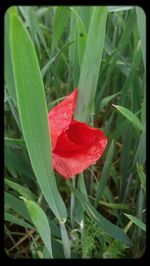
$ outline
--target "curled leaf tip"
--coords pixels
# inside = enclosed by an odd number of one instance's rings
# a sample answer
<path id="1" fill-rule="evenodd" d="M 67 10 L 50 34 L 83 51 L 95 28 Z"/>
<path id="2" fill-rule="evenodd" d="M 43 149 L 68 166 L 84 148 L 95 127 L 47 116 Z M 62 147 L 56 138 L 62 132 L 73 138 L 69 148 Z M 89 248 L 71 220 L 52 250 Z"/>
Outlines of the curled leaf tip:
<path id="1" fill-rule="evenodd" d="M 118 108 L 118 106 L 114 104 L 112 104 L 113 107 Z"/>

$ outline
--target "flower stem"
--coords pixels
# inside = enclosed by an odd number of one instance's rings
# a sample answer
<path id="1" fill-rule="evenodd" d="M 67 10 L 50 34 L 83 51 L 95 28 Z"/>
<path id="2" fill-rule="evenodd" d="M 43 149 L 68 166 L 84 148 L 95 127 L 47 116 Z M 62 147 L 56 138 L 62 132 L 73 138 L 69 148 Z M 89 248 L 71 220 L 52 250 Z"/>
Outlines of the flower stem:
<path id="1" fill-rule="evenodd" d="M 74 218 L 73 217 L 75 205 L 75 200 L 74 193 L 72 190 L 71 194 L 70 209 L 70 216 L 72 228 L 73 228 L 74 224 Z M 75 177 L 73 177 L 72 180 L 72 185 L 74 189 L 75 187 Z"/>

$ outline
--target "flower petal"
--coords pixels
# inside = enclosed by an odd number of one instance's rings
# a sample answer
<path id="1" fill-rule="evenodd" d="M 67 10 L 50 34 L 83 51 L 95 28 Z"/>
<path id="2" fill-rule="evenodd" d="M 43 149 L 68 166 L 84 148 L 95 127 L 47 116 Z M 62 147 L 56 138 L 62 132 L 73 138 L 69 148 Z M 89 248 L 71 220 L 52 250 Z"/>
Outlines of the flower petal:
<path id="1" fill-rule="evenodd" d="M 67 98 L 56 106 L 50 111 L 48 116 L 52 142 L 52 148 L 54 149 L 58 138 L 64 129 L 68 127 L 72 119 L 73 114 L 75 110 L 76 103 L 78 91 L 78 89 L 75 89 Z"/>
<path id="2" fill-rule="evenodd" d="M 53 165 L 57 172 L 63 176 L 67 179 L 71 178 L 75 175 L 80 173 L 97 161 L 102 154 L 107 144 L 107 138 L 104 133 L 104 132 L 95 128 L 91 127 L 84 123 L 79 122 L 73 119 L 68 129 L 63 132 L 58 139 L 55 149 L 53 152 Z"/>

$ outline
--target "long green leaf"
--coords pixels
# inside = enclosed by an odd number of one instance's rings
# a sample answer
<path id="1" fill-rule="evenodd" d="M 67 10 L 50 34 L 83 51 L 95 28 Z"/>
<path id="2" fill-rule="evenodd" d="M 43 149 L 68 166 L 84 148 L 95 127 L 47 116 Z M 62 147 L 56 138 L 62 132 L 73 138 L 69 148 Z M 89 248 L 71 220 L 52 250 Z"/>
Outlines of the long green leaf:
<path id="1" fill-rule="evenodd" d="M 136 22 L 136 13 L 134 9 L 132 9 L 128 16 L 127 20 L 124 25 L 125 27 L 122 34 L 117 46 L 118 52 L 120 52 L 121 53 L 125 48 L 127 44 L 128 46 L 130 36 L 133 32 L 133 29 Z"/>
<path id="2" fill-rule="evenodd" d="M 113 105 L 119 112 L 131 122 L 133 126 L 135 126 L 138 130 L 143 131 L 144 129 L 143 125 L 142 124 L 138 118 L 137 119 L 136 115 L 126 108 L 121 106 L 115 105 Z"/>
<path id="3" fill-rule="evenodd" d="M 136 166 L 137 172 L 140 179 L 141 185 L 143 188 L 146 193 L 146 176 L 144 172 L 144 170 L 142 166 L 138 164 L 138 163 L 137 161 Z"/>
<path id="4" fill-rule="evenodd" d="M 129 169 L 131 160 L 130 153 L 132 142 L 133 142 L 132 133 L 133 130 L 131 126 L 129 125 L 124 131 L 122 135 L 123 140 L 122 149 L 121 147 L 120 162 L 120 192 L 119 201 L 124 201 L 126 196 L 125 197 L 126 193 L 125 194 L 126 189 L 128 180 L 129 173 L 130 175 Z M 127 142 L 128 144 L 128 145 L 126 144 Z"/>
<path id="5" fill-rule="evenodd" d="M 66 228 L 64 224 L 60 224 L 61 234 L 63 242 L 63 245 L 65 258 L 70 258 L 71 253 L 70 246 L 70 238 L 69 240 L 68 234 Z"/>
<path id="6" fill-rule="evenodd" d="M 51 49 L 51 53 L 53 54 L 55 49 L 57 46 L 59 40 L 64 30 L 66 24 L 69 18 L 70 12 L 70 11 L 69 7 L 59 6 L 57 7 L 56 8 L 56 9 L 53 21 L 53 35 Z"/>
<path id="7" fill-rule="evenodd" d="M 5 213 L 4 216 L 4 220 L 12 223 L 23 227 L 26 228 L 34 229 L 35 228 L 28 223 L 19 218 L 18 218 L 15 216 L 9 213 Z"/>
<path id="8" fill-rule="evenodd" d="M 105 33 L 107 14 L 107 7 L 94 7 L 89 28 L 86 45 L 83 59 L 81 71 L 78 88 L 79 86 L 79 94 L 75 117 L 81 121 L 89 121 L 90 116 L 93 111 L 95 94 L 98 80 L 101 61 L 104 43 Z"/>
<path id="9" fill-rule="evenodd" d="M 123 203 L 114 203 L 102 201 L 100 201 L 100 204 L 109 208 L 114 209 L 124 209 L 129 210 L 129 208 L 127 204 Z"/>
<path id="10" fill-rule="evenodd" d="M 144 11 L 141 7 L 136 7 L 136 11 L 137 15 L 138 25 L 141 41 L 142 54 L 143 58 L 144 65 L 146 68 L 146 15 Z"/>
<path id="11" fill-rule="evenodd" d="M 142 221 L 135 217 L 129 214 L 124 213 L 124 215 L 130 219 L 130 220 L 144 231 L 146 232 L 146 226 Z"/>
<path id="12" fill-rule="evenodd" d="M 63 202 L 57 189 L 51 162 L 51 152 L 50 137 L 48 125 L 48 117 L 45 97 L 43 83 L 41 77 L 40 70 L 34 47 L 28 33 L 25 28 L 18 16 L 14 15 L 11 18 L 11 44 L 13 67 L 15 79 L 17 96 L 19 111 L 23 133 L 31 161 L 33 169 L 37 178 L 38 182 L 45 197 L 50 207 L 58 219 L 65 221 L 67 215 L 65 206 Z"/>
<path id="13" fill-rule="evenodd" d="M 133 8 L 133 6 L 108 6 L 108 11 L 111 12 L 116 12 L 123 11 L 127 11 Z"/>
<path id="14" fill-rule="evenodd" d="M 76 196 L 79 200 L 83 206 L 84 207 L 85 207 L 87 212 L 98 225 L 104 232 L 108 234 L 112 237 L 124 243 L 124 244 L 131 245 L 131 243 L 127 236 L 128 235 L 125 235 L 122 229 L 117 226 L 113 224 L 108 220 L 105 218 L 97 211 L 96 210 L 89 201 L 87 201 L 83 195 L 79 192 L 76 189 L 74 192 Z"/>
<path id="15" fill-rule="evenodd" d="M 51 233 L 48 220 L 46 215 L 40 206 L 37 205 L 34 201 L 28 200 L 22 197 L 25 203 L 32 221 L 40 235 L 49 252 L 51 256 L 52 259 L 53 257 L 52 253 L 51 240 Z"/>
<path id="16" fill-rule="evenodd" d="M 17 14 L 17 11 L 15 7 L 14 6 L 12 10 L 11 8 L 11 13 L 9 8 L 5 15 L 5 33 L 4 38 L 5 36 L 4 43 L 5 47 L 4 52 L 5 50 L 4 57 L 5 65 L 4 63 L 5 69 L 5 80 L 8 91 L 9 94 L 12 100 L 15 105 L 17 104 L 16 96 L 15 83 L 13 71 L 12 64 L 11 54 L 10 41 L 10 21 L 11 15 L 12 13 Z"/>
<path id="17" fill-rule="evenodd" d="M 21 215 L 24 219 L 31 223 L 32 223 L 29 215 L 26 209 L 25 205 L 23 201 L 17 198 L 9 193 L 5 192 L 4 197 L 4 201 L 6 205 L 7 206 L 17 213 L 17 214 Z"/>
<path id="18" fill-rule="evenodd" d="M 118 93 L 113 94 L 102 99 L 102 101 L 100 103 L 100 108 L 102 109 L 113 99 L 117 96 L 120 95 L 121 92 L 116 92 Z"/>
<path id="19" fill-rule="evenodd" d="M 29 199 L 33 199 L 31 200 L 35 199 L 35 196 L 28 188 L 24 187 L 16 182 L 14 182 L 10 180 L 5 178 L 5 184 L 7 185 L 19 193 L 21 193 L 19 194 Z"/>
<path id="20" fill-rule="evenodd" d="M 107 154 L 107 156 L 100 179 L 96 195 L 95 203 L 95 207 L 97 207 L 99 202 L 101 198 L 106 185 L 110 175 L 109 174 L 112 162 L 114 151 L 114 142 L 113 140 L 110 146 L 109 150 Z"/>
<path id="21" fill-rule="evenodd" d="M 77 25 L 78 13 L 80 9 L 80 7 L 78 6 L 74 7 L 71 7 L 71 13 L 70 24 L 70 28 L 69 39 L 70 41 L 74 39 L 75 41 L 73 45 L 69 47 L 69 58 L 70 68 L 72 68 L 72 77 L 74 85 L 74 87 L 77 87 L 78 85 L 79 77 L 80 73 L 80 69 L 78 53 L 77 46 L 77 32 L 73 29 L 77 28 Z M 70 74 L 70 80 L 71 78 L 71 72 Z"/>
<path id="22" fill-rule="evenodd" d="M 73 40 L 69 42 L 70 43 L 65 44 L 63 48 L 55 55 L 45 64 L 41 71 L 41 72 L 43 79 L 45 75 L 48 70 L 50 70 L 51 65 L 52 65 L 60 54 L 69 46 L 75 41 Z"/>

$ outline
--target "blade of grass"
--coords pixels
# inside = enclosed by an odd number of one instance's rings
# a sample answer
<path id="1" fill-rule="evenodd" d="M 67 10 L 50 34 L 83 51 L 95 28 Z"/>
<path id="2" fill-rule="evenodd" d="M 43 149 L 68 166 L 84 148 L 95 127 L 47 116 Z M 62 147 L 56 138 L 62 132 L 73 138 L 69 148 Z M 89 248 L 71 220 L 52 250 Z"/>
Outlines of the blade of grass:
<path id="1" fill-rule="evenodd" d="M 136 151 L 133 162 L 133 166 L 135 165 L 137 161 L 142 165 L 144 165 L 144 164 L 146 160 L 146 131 L 144 130 L 141 135 L 139 141 Z"/>
<path id="2" fill-rule="evenodd" d="M 131 245 L 131 243 L 126 234 L 124 234 L 123 230 L 117 226 L 113 224 L 105 218 L 98 212 L 96 210 L 89 201 L 86 201 L 85 197 L 79 192 L 76 189 L 74 192 L 76 196 L 80 201 L 83 206 L 84 208 L 85 206 L 88 215 L 94 219 L 94 220 L 98 225 L 105 233 L 118 240 L 128 245 Z"/>
<path id="3" fill-rule="evenodd" d="M 89 121 L 90 116 L 93 112 L 94 104 L 94 99 L 97 85 L 100 67 L 103 49 L 104 44 L 105 32 L 107 16 L 107 7 L 94 7 L 89 28 L 85 50 L 83 58 L 81 71 L 78 88 L 79 86 L 79 93 L 77 105 L 75 115 L 75 117 L 81 121 Z M 86 92 L 86 96 L 85 98 L 85 94 Z"/>
<path id="4" fill-rule="evenodd" d="M 58 242 L 60 241 L 54 238 L 52 238 L 52 245 L 53 255 L 54 259 L 64 259 L 64 255 L 62 246 L 60 242 Z M 46 247 L 46 245 L 43 250 L 43 258 L 45 259 L 49 259 L 50 257 L 50 255 Z"/>
<path id="5" fill-rule="evenodd" d="M 144 11 L 141 7 L 136 7 L 136 11 L 138 23 L 138 26 L 140 35 L 141 43 L 142 53 L 144 65 L 146 68 L 146 15 Z"/>
<path id="6" fill-rule="evenodd" d="M 100 201 L 100 204 L 106 207 L 113 209 L 124 209 L 129 210 L 129 208 L 127 204 L 123 203 L 113 203 L 102 201 Z"/>
<path id="7" fill-rule="evenodd" d="M 6 178 L 5 179 L 5 184 L 9 186 L 9 187 L 13 189 L 23 196 L 29 199 L 33 200 L 35 199 L 35 195 L 27 188 L 24 187 L 16 182 L 14 182 Z"/>
<path id="8" fill-rule="evenodd" d="M 24 202 L 17 198 L 11 194 L 7 192 L 5 192 L 4 196 L 4 200 L 5 204 L 15 211 L 16 213 L 20 215 L 26 220 L 31 223 L 32 223 L 28 213 L 25 206 Z"/>
<path id="9" fill-rule="evenodd" d="M 9 222 L 20 226 L 26 228 L 34 229 L 35 228 L 28 223 L 19 218 L 16 217 L 16 216 L 9 213 L 5 213 L 4 216 L 4 220 Z"/>
<path id="10" fill-rule="evenodd" d="M 57 189 L 54 174 L 52 168 L 51 157 L 51 153 L 50 136 L 48 126 L 48 117 L 45 97 L 44 92 L 43 83 L 41 77 L 39 66 L 34 48 L 31 40 L 28 33 L 20 19 L 15 15 L 13 15 L 11 21 L 11 44 L 13 64 L 14 73 L 16 85 L 17 97 L 21 122 L 24 136 L 31 161 L 33 169 L 37 178 L 38 182 L 45 197 L 50 207 L 58 219 L 65 221 L 67 215 L 65 206 L 59 193 Z"/>
<path id="11" fill-rule="evenodd" d="M 102 172 L 98 186 L 98 187 L 97 191 L 96 196 L 95 202 L 94 205 L 96 209 L 98 205 L 101 198 L 106 185 L 110 175 L 109 174 L 111 167 L 113 157 L 114 153 L 114 139 L 111 143 L 111 144 L 108 151 L 104 167 L 103 168 Z"/>
<path id="12" fill-rule="evenodd" d="M 133 142 L 133 130 L 130 124 L 124 131 L 123 136 L 123 143 L 121 148 L 120 163 L 119 167 L 120 171 L 120 190 L 119 201 L 124 201 L 126 197 L 125 196 L 126 193 L 125 192 L 127 188 L 127 184 L 130 179 L 129 180 L 130 172 L 130 166 L 131 158 L 130 154 L 131 146 Z M 128 145 L 126 144 L 127 142 L 128 144 Z"/>
<path id="13" fill-rule="evenodd" d="M 133 81 L 134 83 L 134 78 L 136 78 L 137 71 L 137 67 L 138 67 L 141 61 L 142 57 L 141 51 L 140 48 L 140 41 L 139 41 L 135 50 L 132 63 L 126 80 L 123 86 L 121 95 L 119 101 L 119 105 L 124 105 L 125 103 L 126 96 L 131 87 L 132 87 L 132 93 L 134 93 L 134 88 Z M 137 91 L 136 92 L 137 94 Z"/>
<path id="14" fill-rule="evenodd" d="M 4 155 L 5 161 L 5 165 L 8 169 L 8 171 L 16 173 L 15 176 L 17 176 L 17 174 L 20 174 L 28 178 L 29 179 L 34 179 L 34 175 L 32 169 L 30 165 L 30 162 L 26 160 L 26 157 L 23 157 L 22 153 L 19 150 L 14 153 L 14 151 L 13 153 L 14 148 L 9 148 L 6 146 L 5 145 Z"/>
<path id="15" fill-rule="evenodd" d="M 113 94 L 102 99 L 102 101 L 100 103 L 100 109 L 102 109 L 113 99 L 117 96 L 121 94 L 121 92 L 116 92 L 118 93 Z"/>
<path id="16" fill-rule="evenodd" d="M 77 29 L 76 38 L 78 54 L 80 67 L 81 67 L 82 63 L 83 56 L 87 38 L 87 30 L 85 26 L 81 16 L 83 14 L 80 14 L 82 10 L 81 6 L 80 9 L 77 9 L 73 7 L 71 7 L 71 9 L 72 13 L 76 16 L 77 20 L 77 26 L 76 24 Z"/>
<path id="17" fill-rule="evenodd" d="M 134 127 L 140 131 L 144 131 L 144 128 L 142 124 L 135 114 L 131 112 L 131 111 L 124 107 L 112 104 L 121 114 L 129 120 Z"/>
<path id="18" fill-rule="evenodd" d="M 111 12 L 116 12 L 129 10 L 133 8 L 133 6 L 108 6 L 108 11 Z"/>
<path id="19" fill-rule="evenodd" d="M 70 12 L 70 11 L 69 7 L 62 6 L 58 6 L 57 8 L 56 6 L 55 14 L 53 20 L 53 35 L 51 49 L 51 53 L 53 56 L 54 51 L 58 44 L 58 42 L 63 32 L 67 22 L 69 18 Z"/>
<path id="20" fill-rule="evenodd" d="M 142 166 L 140 165 L 139 164 L 137 161 L 136 166 L 137 172 L 140 179 L 141 185 L 144 190 L 145 193 L 146 191 L 146 177 Z"/>
<path id="21" fill-rule="evenodd" d="M 141 229 L 146 232 L 146 225 L 142 222 L 141 221 L 141 220 L 129 214 L 124 213 L 125 216 L 127 217 L 135 224 Z"/>
<path id="22" fill-rule="evenodd" d="M 136 22 L 136 14 L 135 9 L 132 9 L 130 12 L 126 22 L 124 23 L 125 27 L 117 46 L 118 53 L 122 53 L 122 52 L 125 48 L 126 46 L 129 42 L 130 35 L 132 34 L 134 26 Z"/>
<path id="23" fill-rule="evenodd" d="M 65 258 L 70 258 L 71 254 L 71 250 L 70 247 L 71 249 L 70 240 L 69 238 L 68 235 L 66 228 L 62 222 L 60 225 L 62 240 L 64 244 L 63 245 Z"/>
<path id="24" fill-rule="evenodd" d="M 30 26 L 32 27 L 32 31 L 37 34 L 37 35 L 41 41 L 41 44 L 42 42 L 44 49 L 45 47 L 45 51 L 48 53 L 46 54 L 50 54 L 48 52 L 48 48 L 46 43 L 45 38 L 43 34 L 43 31 L 41 29 L 40 24 L 37 17 L 36 11 L 33 9 L 35 8 L 30 6 L 28 10 L 28 16 L 30 20 Z"/>
<path id="25" fill-rule="evenodd" d="M 5 27 L 4 44 L 5 48 L 4 51 L 4 62 L 5 62 L 4 66 L 5 70 L 5 80 L 8 91 L 10 96 L 12 100 L 14 105 L 16 106 L 17 105 L 16 92 L 15 87 L 15 83 L 13 71 L 12 64 L 11 54 L 10 45 L 10 18 L 11 14 L 8 9 L 8 11 L 5 14 Z M 14 6 L 11 12 L 15 14 L 17 14 L 17 11 L 15 7 Z"/>
<path id="26" fill-rule="evenodd" d="M 78 20 L 77 25 L 77 38 L 78 52 L 80 67 L 82 66 L 83 57 L 86 43 L 87 37 L 87 32 L 83 23 L 82 24 L 80 20 Z"/>
<path id="27" fill-rule="evenodd" d="M 28 200 L 23 197 L 19 197 L 23 199 L 25 203 L 30 216 L 32 221 L 40 235 L 49 252 L 49 253 L 51 256 L 52 259 L 53 257 L 52 253 L 51 240 L 51 233 L 48 220 L 46 215 L 40 206 L 37 205 L 34 201 Z"/>
<path id="28" fill-rule="evenodd" d="M 5 95 L 7 95 L 8 102 L 12 113 L 17 125 L 20 132 L 22 133 L 21 128 L 19 117 L 18 110 L 17 112 L 17 107 L 15 106 L 16 104 L 15 100 L 17 99 L 13 100 L 10 90 L 8 89 L 9 92 L 7 94 L 7 88 L 5 91 Z M 16 97 L 16 92 L 14 92 L 15 94 L 15 99 Z M 7 84 L 7 81 L 6 82 Z M 15 87 L 14 88 L 15 90 Z"/>
<path id="29" fill-rule="evenodd" d="M 73 79 L 74 88 L 78 86 L 78 82 L 80 73 L 80 69 L 78 53 L 77 46 L 77 34 L 75 30 L 73 29 L 77 28 L 77 18 L 76 14 L 78 14 L 80 7 L 76 6 L 78 7 L 72 7 L 71 10 L 70 28 L 69 31 L 69 40 L 75 40 L 74 44 L 73 45 L 69 47 L 69 59 L 70 69 L 72 69 L 72 73 L 71 75 L 71 70 L 69 74 L 69 78 L 70 84 L 72 79 Z"/>
<path id="30" fill-rule="evenodd" d="M 55 55 L 45 64 L 41 71 L 42 77 L 43 79 L 45 75 L 48 70 L 50 70 L 51 65 L 53 64 L 58 57 L 66 48 L 72 44 L 73 44 L 74 40 L 71 41 L 64 45 L 64 47 Z"/>

